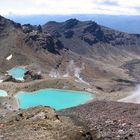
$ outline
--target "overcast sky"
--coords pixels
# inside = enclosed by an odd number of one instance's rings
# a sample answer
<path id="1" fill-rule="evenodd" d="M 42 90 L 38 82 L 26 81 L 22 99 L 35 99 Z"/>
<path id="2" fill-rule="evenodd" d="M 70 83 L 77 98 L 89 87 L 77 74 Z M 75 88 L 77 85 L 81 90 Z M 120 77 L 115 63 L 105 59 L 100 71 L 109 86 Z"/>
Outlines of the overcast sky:
<path id="1" fill-rule="evenodd" d="M 7 15 L 12 14 L 19 15 L 23 15 L 50 14 L 95 14 L 101 14 L 120 15 L 140 15 L 140 0 L 0 0 L 0 15 Z"/>

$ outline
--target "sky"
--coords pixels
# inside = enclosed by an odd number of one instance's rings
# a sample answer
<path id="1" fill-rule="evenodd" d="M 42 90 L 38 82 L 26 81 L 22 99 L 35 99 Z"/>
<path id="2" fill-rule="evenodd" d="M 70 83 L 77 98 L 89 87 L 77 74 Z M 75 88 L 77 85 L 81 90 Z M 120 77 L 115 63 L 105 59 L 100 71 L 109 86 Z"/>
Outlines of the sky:
<path id="1" fill-rule="evenodd" d="M 7 15 L 38 15 L 42 14 L 47 15 L 58 15 L 77 14 L 98 14 L 117 15 L 140 15 L 140 0 L 0 0 L 0 15 L 6 16 Z"/>

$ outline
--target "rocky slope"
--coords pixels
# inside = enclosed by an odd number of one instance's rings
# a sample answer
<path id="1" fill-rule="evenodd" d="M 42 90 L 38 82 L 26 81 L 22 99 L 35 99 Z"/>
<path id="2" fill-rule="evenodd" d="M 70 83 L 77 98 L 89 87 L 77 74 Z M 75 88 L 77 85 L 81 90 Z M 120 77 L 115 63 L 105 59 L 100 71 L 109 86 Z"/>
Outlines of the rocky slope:
<path id="1" fill-rule="evenodd" d="M 58 116 L 53 109 L 46 107 L 35 107 L 37 108 L 33 108 L 26 110 L 14 112 L 10 114 L 6 114 L 5 116 L 0 116 L 0 139 L 3 140 L 11 140 L 15 139 L 16 140 L 49 140 L 92 140 L 92 137 L 89 131 L 86 130 L 83 126 L 76 124 L 68 117 Z"/>
<path id="2" fill-rule="evenodd" d="M 140 132 L 139 130 L 140 126 L 139 119 L 140 113 L 139 109 L 140 105 L 115 102 L 96 101 L 88 104 L 73 108 L 60 111 L 59 114 L 63 115 L 70 116 L 76 120 L 77 120 L 78 117 L 78 120 L 85 123 L 89 128 L 91 132 L 94 139 L 95 140 L 139 140 L 140 138 Z"/>
<path id="3" fill-rule="evenodd" d="M 58 51 L 64 47 L 61 46 L 61 42 L 59 40 L 55 39 L 49 34 L 45 34 L 41 32 L 41 28 L 40 26 L 36 26 L 26 25 L 22 26 L 10 20 L 3 18 L 5 17 L 0 17 L 0 58 L 1 72 L 2 72 L 11 68 L 15 66 L 26 65 L 33 65 L 37 66 L 44 65 L 45 62 L 46 64 L 46 65 L 51 67 L 52 64 L 53 68 L 57 62 L 55 62 L 55 58 L 59 53 Z M 7 58 L 11 53 L 13 57 L 10 61 L 8 61 L 6 60 L 6 56 Z M 53 58 L 54 60 L 50 60 Z"/>
<path id="4" fill-rule="evenodd" d="M 111 77 L 118 77 L 119 73 L 117 76 L 117 74 L 119 70 L 124 71 L 124 73 L 128 74 L 128 76 L 137 80 L 139 80 L 139 78 L 135 76 L 134 77 L 134 73 L 130 72 L 126 73 L 126 71 L 132 71 L 130 67 L 133 67 L 133 64 L 130 62 L 137 60 L 137 63 L 135 63 L 135 67 L 139 67 L 140 57 L 139 59 L 140 49 L 140 35 L 138 34 L 130 34 L 121 32 L 107 28 L 108 27 L 101 26 L 96 23 L 92 21 L 79 21 L 75 19 L 71 19 L 69 20 L 64 22 L 58 23 L 60 22 L 49 22 L 42 26 L 42 27 L 43 32 L 51 33 L 50 34 L 55 38 L 59 39 L 65 47 L 78 54 L 82 56 L 83 57 L 90 58 L 84 63 L 89 63 L 86 67 L 88 72 L 84 73 L 85 77 L 91 78 L 96 78 L 95 75 L 100 78 L 105 77 L 103 73 L 106 72 L 105 74 L 108 78 Z M 90 71 L 96 72 L 94 74 L 89 76 L 85 74 L 89 72 Z M 114 70 L 113 71 L 107 68 L 111 66 Z M 136 74 L 135 75 L 139 74 L 138 70 L 135 70 Z M 130 65 L 126 67 L 122 66 L 125 65 Z M 87 59 L 83 58 L 85 59 L 81 61 L 85 61 Z M 124 78 L 122 75 L 120 76 Z"/>

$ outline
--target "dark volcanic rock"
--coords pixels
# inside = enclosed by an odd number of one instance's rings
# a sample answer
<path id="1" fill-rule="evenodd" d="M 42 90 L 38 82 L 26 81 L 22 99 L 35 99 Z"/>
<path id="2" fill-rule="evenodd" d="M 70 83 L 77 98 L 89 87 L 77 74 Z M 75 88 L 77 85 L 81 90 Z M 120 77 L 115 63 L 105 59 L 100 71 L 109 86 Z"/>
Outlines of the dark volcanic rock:
<path id="1" fill-rule="evenodd" d="M 61 42 L 60 41 L 56 39 L 54 39 L 54 37 L 47 33 L 43 33 L 42 31 L 42 27 L 40 25 L 38 26 L 33 26 L 29 24 L 26 24 L 22 26 L 23 32 L 26 33 L 25 42 L 32 46 L 36 44 L 37 47 L 38 45 L 38 49 L 41 48 L 45 49 L 52 53 L 57 54 L 59 54 L 59 50 L 65 48 L 62 46 L 62 42 L 61 44 L 59 43 L 58 42 Z M 57 44 L 55 43 L 57 42 Z"/>
<path id="2" fill-rule="evenodd" d="M 104 33 L 101 29 L 101 28 L 97 23 L 93 22 L 90 24 L 85 28 L 84 27 L 82 39 L 90 45 L 92 45 L 99 42 L 103 42 L 107 43 L 105 38 Z"/>
<path id="3" fill-rule="evenodd" d="M 59 40 L 56 41 L 57 50 L 65 49 L 64 48 L 64 47 L 63 43 Z"/>
<path id="4" fill-rule="evenodd" d="M 36 31 L 40 33 L 42 32 L 42 28 L 41 25 L 37 26 L 35 26 L 28 24 L 24 24 L 23 26 L 22 24 L 22 29 L 24 33 L 29 33 L 33 31 Z"/>
<path id="5" fill-rule="evenodd" d="M 139 82 L 130 80 L 120 79 L 113 79 L 113 80 L 118 82 L 121 83 L 125 83 L 126 84 L 135 86 L 139 84 Z"/>
<path id="6" fill-rule="evenodd" d="M 72 38 L 74 34 L 74 31 L 70 30 L 66 31 L 64 33 L 65 38 Z"/>
<path id="7" fill-rule="evenodd" d="M 76 19 L 70 19 L 66 21 L 64 25 L 65 30 L 66 29 L 70 29 L 77 25 L 79 21 Z"/>
<path id="8" fill-rule="evenodd" d="M 40 25 L 38 26 L 37 27 L 37 31 L 41 33 L 42 31 L 42 26 Z"/>
<path id="9" fill-rule="evenodd" d="M 41 42 L 39 42 L 42 46 L 42 48 L 46 49 L 51 52 L 54 53 L 56 52 L 55 47 L 54 41 L 52 37 L 48 35 L 49 36 L 45 36 L 45 40 L 40 39 L 39 41 Z"/>
<path id="10" fill-rule="evenodd" d="M 83 33 L 88 33 L 86 32 L 93 34 L 94 35 L 97 30 L 100 30 L 100 26 L 98 26 L 98 24 L 94 22 L 91 22 L 85 29 L 84 27 Z"/>
<path id="11" fill-rule="evenodd" d="M 89 44 L 89 45 L 93 45 L 93 44 L 98 42 L 97 38 L 96 37 L 89 34 L 87 34 L 81 37 L 83 38 L 80 38 Z"/>
<path id="12" fill-rule="evenodd" d="M 38 80 L 42 79 L 42 78 L 41 74 L 38 74 L 31 71 L 28 71 L 26 72 L 24 77 L 25 81 Z"/>
<path id="13" fill-rule="evenodd" d="M 11 76 L 9 75 L 8 75 L 4 77 L 3 82 L 10 82 L 8 81 L 12 82 L 21 83 L 23 81 L 15 79 Z"/>
<path id="14" fill-rule="evenodd" d="M 29 33 L 33 31 L 34 29 L 34 27 L 33 26 L 29 24 L 26 24 L 22 26 L 23 32 L 25 33 Z"/>
<path id="15" fill-rule="evenodd" d="M 55 48 L 56 46 L 55 45 L 55 41 L 51 35 L 49 34 L 41 33 L 41 34 L 36 31 L 34 31 L 30 32 L 30 33 L 26 35 L 25 40 L 25 42 L 31 45 L 34 45 L 35 42 L 37 46 L 38 44 L 38 47 L 45 49 L 52 53 L 57 54 L 58 52 L 59 51 Z"/>
<path id="16" fill-rule="evenodd" d="M 61 34 L 57 31 L 53 31 L 52 35 L 57 38 L 61 37 Z"/>

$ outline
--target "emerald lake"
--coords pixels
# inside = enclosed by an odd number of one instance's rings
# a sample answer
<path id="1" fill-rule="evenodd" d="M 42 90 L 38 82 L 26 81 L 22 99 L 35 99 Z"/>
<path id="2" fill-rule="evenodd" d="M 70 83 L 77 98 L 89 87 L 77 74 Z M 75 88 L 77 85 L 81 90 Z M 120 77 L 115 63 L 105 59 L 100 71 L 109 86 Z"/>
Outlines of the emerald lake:
<path id="1" fill-rule="evenodd" d="M 18 92 L 18 94 L 16 96 L 19 107 L 19 108 L 23 109 L 27 109 L 28 108 L 42 105 L 43 106 L 49 106 L 57 110 L 68 108 L 80 105 L 81 104 L 83 104 L 92 100 L 95 98 L 93 95 L 87 92 L 79 91 L 68 90 L 54 89 L 42 89 L 37 91 L 31 92 L 22 92 L 24 91 Z"/>
<path id="2" fill-rule="evenodd" d="M 13 68 L 7 72 L 9 73 L 7 74 L 11 75 L 14 79 L 19 80 L 23 80 L 24 76 L 24 75 L 27 71 L 25 68 L 17 67 Z"/>

